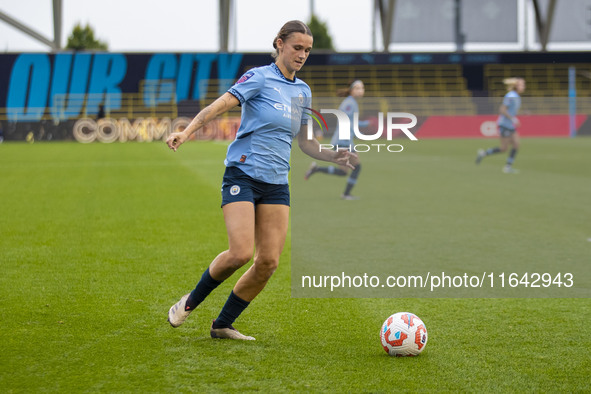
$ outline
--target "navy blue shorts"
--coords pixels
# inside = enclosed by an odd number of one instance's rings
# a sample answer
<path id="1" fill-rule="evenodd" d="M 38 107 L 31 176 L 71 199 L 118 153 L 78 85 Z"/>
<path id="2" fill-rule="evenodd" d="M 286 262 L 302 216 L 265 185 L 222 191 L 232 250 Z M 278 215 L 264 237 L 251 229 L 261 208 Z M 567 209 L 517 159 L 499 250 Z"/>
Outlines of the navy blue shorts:
<path id="1" fill-rule="evenodd" d="M 255 206 L 259 204 L 277 204 L 290 206 L 290 194 L 288 184 L 272 184 L 256 180 L 246 174 L 237 167 L 226 167 L 222 184 L 222 207 L 229 203 L 241 201 L 245 201 L 252 202 Z"/>
<path id="2" fill-rule="evenodd" d="M 502 126 L 499 126 L 499 132 L 501 137 L 510 137 L 514 134 L 516 130 L 514 129 L 507 128 Z"/>

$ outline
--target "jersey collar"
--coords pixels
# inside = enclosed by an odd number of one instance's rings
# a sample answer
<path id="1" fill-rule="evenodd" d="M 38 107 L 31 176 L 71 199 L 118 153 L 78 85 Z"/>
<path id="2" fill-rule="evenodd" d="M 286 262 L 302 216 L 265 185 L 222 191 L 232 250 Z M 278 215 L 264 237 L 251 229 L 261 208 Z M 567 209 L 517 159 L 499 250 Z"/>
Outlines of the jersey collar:
<path id="1" fill-rule="evenodd" d="M 291 83 L 295 83 L 296 82 L 296 78 L 295 75 L 293 80 L 292 80 L 285 77 L 279 68 L 275 63 L 272 63 L 271 65 L 273 69 L 276 73 L 277 74 L 286 81 Z"/>

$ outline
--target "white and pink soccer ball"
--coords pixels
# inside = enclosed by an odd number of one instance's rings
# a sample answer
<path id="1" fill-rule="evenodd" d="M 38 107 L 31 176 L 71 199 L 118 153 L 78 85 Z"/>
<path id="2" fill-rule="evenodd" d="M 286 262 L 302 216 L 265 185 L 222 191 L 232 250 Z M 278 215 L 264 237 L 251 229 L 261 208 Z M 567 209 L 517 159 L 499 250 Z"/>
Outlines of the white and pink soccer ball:
<path id="1" fill-rule="evenodd" d="M 392 315 L 384 322 L 380 331 L 380 338 L 382 346 L 387 353 L 392 356 L 415 356 L 420 354 L 424 349 L 427 343 L 428 336 L 426 327 L 424 323 L 419 317 L 412 313 L 406 312 L 400 312 Z"/>

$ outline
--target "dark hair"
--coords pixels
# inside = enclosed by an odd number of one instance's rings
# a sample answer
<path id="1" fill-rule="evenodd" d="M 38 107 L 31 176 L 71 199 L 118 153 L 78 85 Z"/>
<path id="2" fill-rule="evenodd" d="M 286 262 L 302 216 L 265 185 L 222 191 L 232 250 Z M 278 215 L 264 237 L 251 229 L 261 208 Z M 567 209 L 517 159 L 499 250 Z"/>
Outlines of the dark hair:
<path id="1" fill-rule="evenodd" d="M 273 46 L 275 50 L 272 55 L 275 59 L 278 55 L 277 50 L 277 40 L 280 39 L 283 41 L 286 41 L 292 33 L 300 33 L 308 35 L 313 36 L 311 31 L 309 27 L 303 22 L 298 20 L 292 20 L 284 24 L 276 36 L 273 41 Z"/>

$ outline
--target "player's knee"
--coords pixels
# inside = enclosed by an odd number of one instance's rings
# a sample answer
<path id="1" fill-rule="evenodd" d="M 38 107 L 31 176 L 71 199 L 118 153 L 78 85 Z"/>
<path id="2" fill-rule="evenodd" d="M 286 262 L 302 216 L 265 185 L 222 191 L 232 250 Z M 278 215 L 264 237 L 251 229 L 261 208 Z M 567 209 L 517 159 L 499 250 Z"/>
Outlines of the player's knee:
<path id="1" fill-rule="evenodd" d="M 263 256 L 256 256 L 254 261 L 255 273 L 259 281 L 267 281 L 273 274 L 277 268 L 279 263 L 279 257 Z"/>
<path id="2" fill-rule="evenodd" d="M 250 261 L 253 253 L 252 249 L 246 248 L 235 250 L 230 250 L 229 255 L 227 261 L 228 265 L 236 269 L 240 268 Z"/>

